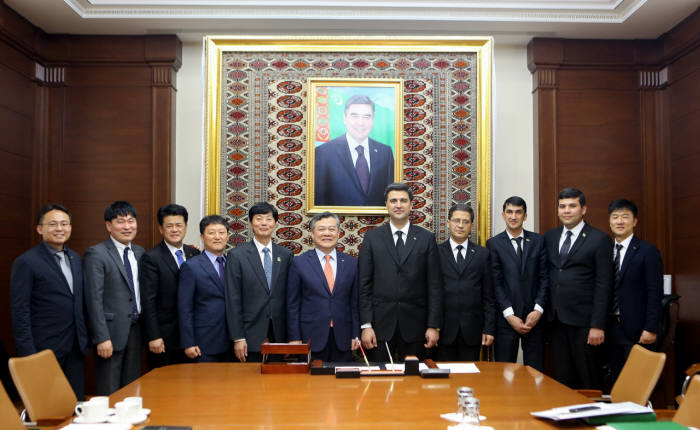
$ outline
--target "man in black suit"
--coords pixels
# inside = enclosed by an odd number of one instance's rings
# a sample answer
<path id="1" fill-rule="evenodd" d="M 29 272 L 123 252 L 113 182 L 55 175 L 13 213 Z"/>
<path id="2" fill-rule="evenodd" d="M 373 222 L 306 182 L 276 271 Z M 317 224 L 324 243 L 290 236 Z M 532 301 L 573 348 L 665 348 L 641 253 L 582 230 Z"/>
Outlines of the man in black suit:
<path id="1" fill-rule="evenodd" d="M 490 252 L 494 288 L 498 310 L 504 318 L 497 317 L 495 345 L 495 360 L 503 362 L 516 362 L 519 342 L 522 344 L 524 364 L 543 371 L 544 343 L 543 324 L 538 324 L 543 313 L 549 291 L 547 257 L 543 236 L 523 229 L 523 224 L 527 217 L 527 204 L 521 197 L 513 196 L 504 201 L 502 216 L 506 225 L 506 230 L 486 241 L 486 245 Z"/>
<path id="2" fill-rule="evenodd" d="M 613 277 L 611 240 L 606 234 L 588 225 L 583 219 L 587 208 L 584 194 L 576 188 L 565 188 L 558 194 L 558 216 L 563 225 L 548 231 L 545 235 L 550 278 L 550 301 L 548 319 L 552 323 L 551 346 L 554 363 L 554 378 L 572 388 L 589 389 L 600 389 L 602 384 L 602 373 L 601 346 L 605 339 L 605 329 Z"/>
<path id="3" fill-rule="evenodd" d="M 140 313 L 140 293 L 138 271 L 138 262 L 144 252 L 143 248 L 132 243 L 137 233 L 136 209 L 130 203 L 123 201 L 116 201 L 106 208 L 104 215 L 105 226 L 110 235 L 108 239 L 87 249 L 85 254 L 84 267 L 85 296 L 88 326 L 93 343 L 96 347 L 95 373 L 97 395 L 109 395 L 141 376 L 141 363 L 142 351 Z"/>
<path id="4" fill-rule="evenodd" d="M 615 277 L 612 312 L 608 329 L 610 359 L 613 381 L 617 379 L 633 345 L 637 343 L 652 349 L 656 344 L 662 310 L 661 301 L 663 297 L 663 264 L 660 253 L 657 247 L 633 234 L 634 228 L 637 224 L 638 208 L 634 202 L 619 198 L 609 205 L 610 227 L 614 237 L 613 266 Z"/>
<path id="5" fill-rule="evenodd" d="M 58 204 L 50 204 L 43 207 L 38 214 L 36 232 L 42 236 L 41 243 L 19 256 L 12 265 L 10 284 L 10 310 L 16 351 L 19 356 L 27 356 L 46 349 L 52 350 L 78 399 L 84 400 L 84 357 L 88 349 L 88 336 L 83 311 L 83 276 L 80 256 L 65 246 L 71 235 L 71 216 L 66 208 Z"/>
<path id="6" fill-rule="evenodd" d="M 347 133 L 319 146 L 315 151 L 314 203 L 320 206 L 380 206 L 384 205 L 383 194 L 385 187 L 394 180 L 394 158 L 391 148 L 369 137 L 373 124 L 375 104 L 368 96 L 356 94 L 350 97 L 345 104 L 344 121 Z"/>
<path id="7" fill-rule="evenodd" d="M 488 250 L 468 240 L 473 226 L 474 216 L 473 208 L 465 204 L 456 204 L 451 207 L 448 213 L 448 226 L 451 237 L 439 246 L 440 263 L 444 282 L 444 320 L 438 350 L 438 361 L 478 361 L 481 347 L 493 344 L 495 331 L 495 306 L 489 254 Z"/>
<path id="8" fill-rule="evenodd" d="M 287 342 L 287 329 L 286 298 L 288 270 L 293 256 L 291 251 L 272 242 L 272 238 L 278 218 L 278 211 L 268 202 L 258 202 L 249 209 L 249 219 L 254 236 L 252 241 L 237 247 L 229 252 L 226 273 L 226 314 L 229 333 L 234 343 L 234 352 L 239 362 L 254 361 L 261 361 L 261 343 L 266 342 Z"/>
<path id="9" fill-rule="evenodd" d="M 425 357 L 426 350 L 437 345 L 443 313 L 443 289 L 439 263 L 440 261 L 434 234 L 409 222 L 413 194 L 409 187 L 402 183 L 392 183 L 385 190 L 385 202 L 390 218 L 389 222 L 366 233 L 359 252 L 360 308 L 361 336 L 364 347 L 368 349 L 373 361 L 389 361 L 384 342 L 388 342 L 391 352 L 402 362 L 407 355 L 416 355 L 421 358 Z"/>
<path id="10" fill-rule="evenodd" d="M 143 255 L 139 263 L 139 281 L 141 289 L 141 301 L 142 309 L 141 318 L 143 322 L 144 334 L 148 343 L 148 362 L 151 369 L 170 364 L 185 362 L 186 358 L 180 344 L 177 309 L 177 289 L 180 267 L 186 260 L 199 254 L 199 249 L 182 243 L 187 230 L 188 213 L 185 207 L 175 204 L 170 204 L 159 208 L 157 215 L 159 231 L 163 237 L 163 241 Z"/>

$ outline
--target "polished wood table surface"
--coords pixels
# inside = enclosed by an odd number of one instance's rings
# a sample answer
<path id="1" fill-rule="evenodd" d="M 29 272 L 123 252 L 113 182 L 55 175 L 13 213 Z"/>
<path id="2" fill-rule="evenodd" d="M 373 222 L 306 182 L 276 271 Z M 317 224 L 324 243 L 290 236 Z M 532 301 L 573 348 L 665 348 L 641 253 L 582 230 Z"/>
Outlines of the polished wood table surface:
<path id="1" fill-rule="evenodd" d="M 145 425 L 167 425 L 190 426 L 196 430 L 248 428 L 264 429 L 331 428 L 394 429 L 446 429 L 450 423 L 440 418 L 441 413 L 455 412 L 457 401 L 456 389 L 461 386 L 471 386 L 481 403 L 481 414 L 488 418 L 481 424 L 500 429 L 556 429 L 553 424 L 532 418 L 528 412 L 572 404 L 589 402 L 587 398 L 529 367 L 516 364 L 477 362 L 480 374 L 453 374 L 447 379 L 424 379 L 419 376 L 365 377 L 358 379 L 337 379 L 331 375 L 314 376 L 306 374 L 260 374 L 260 364 L 210 363 L 174 365 L 153 370 L 112 395 L 110 404 L 129 396 L 142 396 L 144 407 L 153 410 Z"/>

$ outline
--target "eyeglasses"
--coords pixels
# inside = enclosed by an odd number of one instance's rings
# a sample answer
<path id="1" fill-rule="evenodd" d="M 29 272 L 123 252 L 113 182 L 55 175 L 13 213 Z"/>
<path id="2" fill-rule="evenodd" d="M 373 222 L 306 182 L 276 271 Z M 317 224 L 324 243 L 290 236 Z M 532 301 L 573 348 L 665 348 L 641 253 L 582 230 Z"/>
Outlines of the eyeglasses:
<path id="1" fill-rule="evenodd" d="M 58 222 L 52 221 L 52 222 L 41 224 L 53 229 L 59 226 L 63 228 L 65 228 L 71 225 L 71 224 L 72 223 L 63 221 L 64 222 Z"/>

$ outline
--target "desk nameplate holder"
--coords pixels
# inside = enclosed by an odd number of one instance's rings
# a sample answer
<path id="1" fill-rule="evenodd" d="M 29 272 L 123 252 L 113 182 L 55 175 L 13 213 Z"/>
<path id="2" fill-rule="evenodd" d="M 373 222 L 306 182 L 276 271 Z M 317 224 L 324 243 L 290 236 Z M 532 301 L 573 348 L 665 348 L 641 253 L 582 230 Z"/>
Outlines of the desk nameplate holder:
<path id="1" fill-rule="evenodd" d="M 262 359 L 261 370 L 261 374 L 286 374 L 309 373 L 310 367 L 310 343 L 299 344 L 281 343 L 262 343 L 261 348 Z M 292 363 L 286 362 L 268 362 L 268 358 L 270 354 L 281 355 L 295 355 L 306 356 L 306 362 L 296 362 Z"/>

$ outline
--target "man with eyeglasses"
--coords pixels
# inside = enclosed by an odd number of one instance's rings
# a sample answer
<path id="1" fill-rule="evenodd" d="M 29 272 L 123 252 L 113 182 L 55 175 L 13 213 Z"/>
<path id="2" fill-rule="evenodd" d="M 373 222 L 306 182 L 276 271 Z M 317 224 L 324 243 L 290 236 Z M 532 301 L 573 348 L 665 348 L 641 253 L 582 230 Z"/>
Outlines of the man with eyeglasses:
<path id="1" fill-rule="evenodd" d="M 116 201 L 106 208 L 104 215 L 105 225 L 110 235 L 108 239 L 86 250 L 84 265 L 86 307 L 92 343 L 96 345 L 96 356 L 95 363 L 97 395 L 108 395 L 138 378 L 141 373 L 141 353 L 140 294 L 138 270 L 138 262 L 144 252 L 143 248 L 132 243 L 137 233 L 137 217 L 135 208 L 129 203 L 124 201 Z"/>
<path id="2" fill-rule="evenodd" d="M 12 265 L 10 284 L 10 307 L 15 346 L 18 356 L 27 356 L 46 349 L 52 350 L 78 399 L 84 401 L 84 362 L 88 347 L 88 336 L 83 313 L 83 283 L 81 257 L 65 246 L 71 235 L 71 213 L 60 204 L 48 204 L 41 209 L 37 217 L 36 231 L 42 238 L 41 243 L 19 256 Z"/>
<path id="3" fill-rule="evenodd" d="M 148 364 L 151 369 L 171 364 L 186 362 L 186 357 L 180 345 L 180 335 L 178 323 L 177 300 L 177 292 L 180 269 L 186 260 L 200 254 L 199 249 L 182 243 L 187 231 L 188 212 L 185 207 L 175 204 L 170 204 L 159 208 L 157 214 L 158 228 L 164 240 L 145 253 L 139 263 L 139 282 L 141 290 L 141 302 L 142 308 L 141 317 L 148 347 L 147 352 Z"/>

